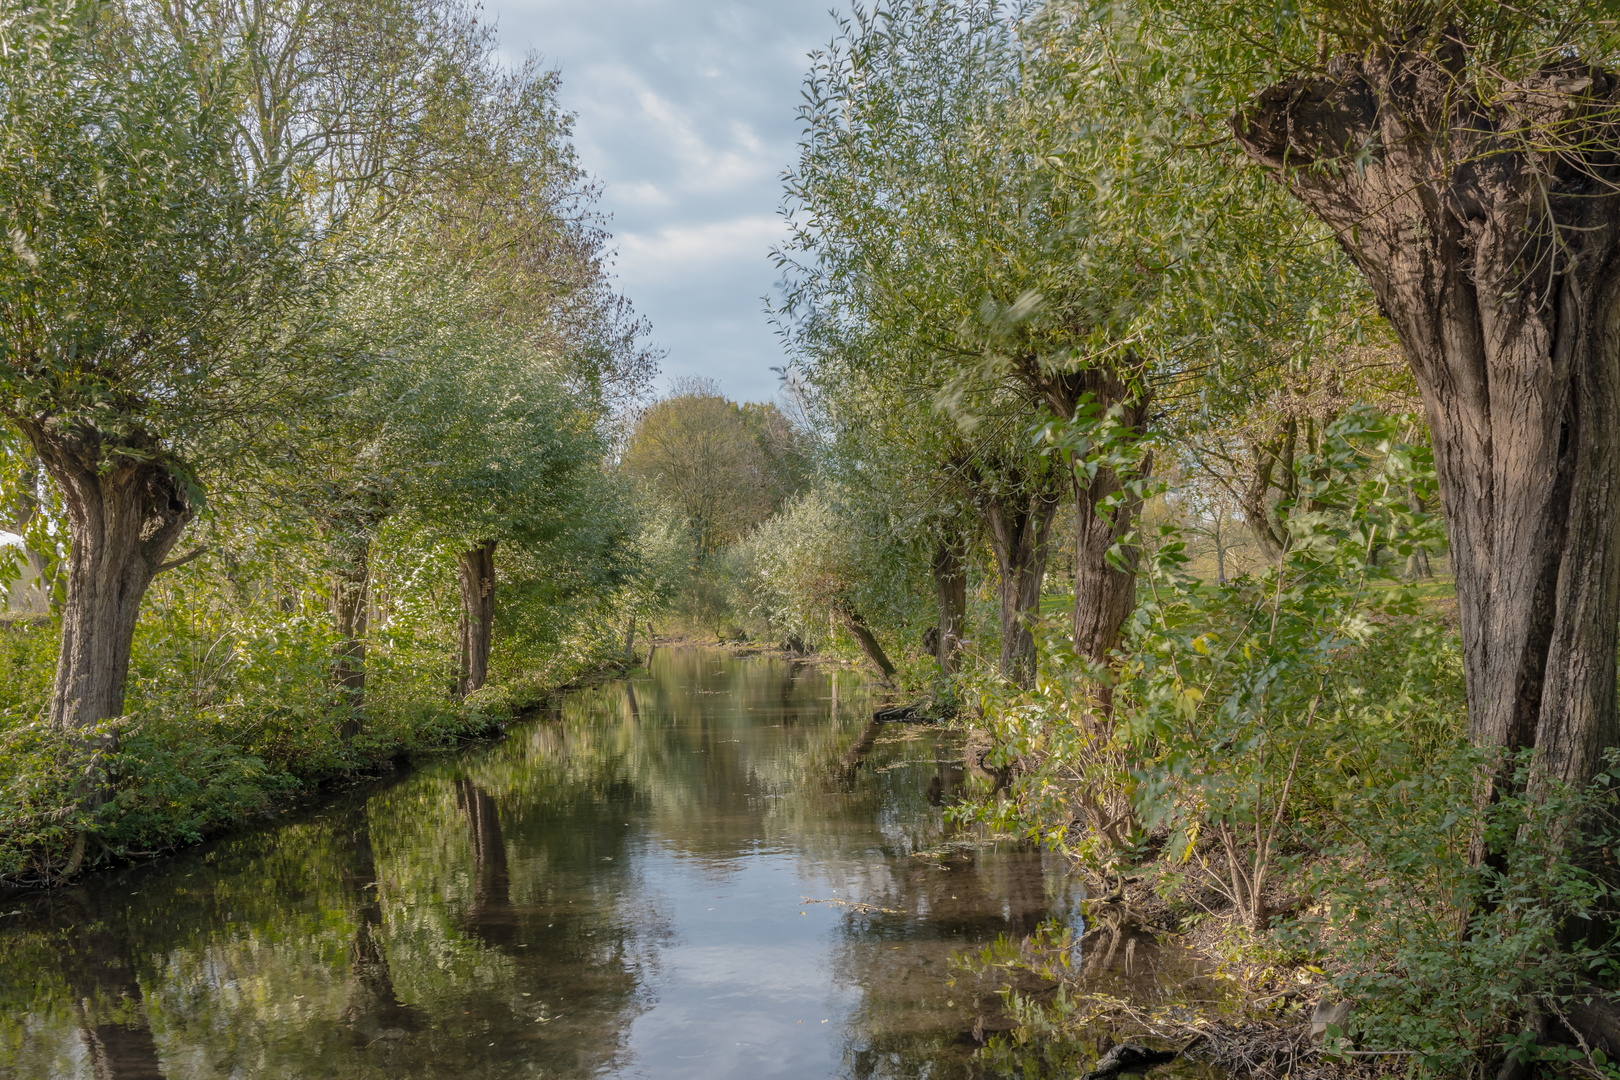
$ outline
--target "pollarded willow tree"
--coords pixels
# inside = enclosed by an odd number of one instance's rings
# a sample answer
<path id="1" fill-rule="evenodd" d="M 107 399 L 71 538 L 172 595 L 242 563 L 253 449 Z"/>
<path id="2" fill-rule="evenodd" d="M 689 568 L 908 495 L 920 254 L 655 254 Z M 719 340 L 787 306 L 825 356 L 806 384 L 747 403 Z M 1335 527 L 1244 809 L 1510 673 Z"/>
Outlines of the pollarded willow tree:
<path id="1" fill-rule="evenodd" d="M 848 499 L 865 504 L 869 521 L 881 523 L 890 543 L 921 546 L 934 580 L 937 612 L 935 656 L 943 673 L 953 673 L 966 630 L 968 561 L 976 540 L 986 538 L 995 559 L 998 581 L 1000 633 L 998 671 L 1015 685 L 1029 686 L 1035 678 L 1036 651 L 1032 622 L 1037 618 L 1054 522 L 1070 490 L 1070 478 L 1030 444 L 1027 404 L 1013 392 L 977 399 L 971 430 L 936 407 L 937 371 L 907 348 L 892 349 L 889 337 L 859 333 L 856 326 L 831 317 L 837 310 L 826 304 L 794 326 L 792 340 L 795 370 L 814 391 L 811 403 L 819 427 L 830 435 L 824 466 Z"/>
<path id="2" fill-rule="evenodd" d="M 267 417 L 296 409 L 320 396 L 347 358 L 311 348 L 331 286 L 321 247 L 299 211 L 292 159 L 250 172 L 239 168 L 237 116 L 228 97 L 207 92 L 236 78 L 237 69 L 185 46 L 115 3 L 61 2 L 0 7 L 0 211 L 10 241 L 0 253 L 0 412 L 24 434 L 65 501 L 71 540 L 59 660 L 48 719 L 58 729 L 84 729 L 121 714 L 132 639 L 142 597 L 154 576 L 178 562 L 168 557 L 202 501 L 196 448 L 205 441 L 243 439 Z"/>
<path id="3" fill-rule="evenodd" d="M 1398 337 L 1423 395 L 1451 543 L 1461 615 L 1471 734 L 1480 745 L 1536 750 L 1547 775 L 1582 785 L 1620 733 L 1616 710 L 1616 630 L 1620 612 L 1620 79 L 1620 22 L 1607 4 L 1522 5 L 1444 3 L 1300 4 L 1260 40 L 1246 33 L 1248 6 L 1176 6 L 1168 13 L 1213 46 L 1220 67 L 1263 72 L 1230 120 L 1239 144 L 1333 231 L 1365 277 Z"/>
<path id="4" fill-rule="evenodd" d="M 392 515 L 421 542 L 450 546 L 456 553 L 458 590 L 461 602 L 456 692 L 462 696 L 482 688 L 488 676 L 496 613 L 497 551 L 504 546 L 541 560 L 572 561 L 581 550 L 600 565 L 624 561 L 625 538 L 615 535 L 616 524 L 627 526 L 628 514 L 614 513 L 615 493 L 601 466 L 608 446 L 597 399 L 568 385 L 569 358 L 539 351 L 522 329 L 494 330 L 459 319 L 471 304 L 457 289 L 433 335 L 413 341 L 410 352 L 390 359 L 385 377 L 374 378 L 366 397 L 383 416 L 374 441 L 378 469 L 385 470 Z"/>
<path id="5" fill-rule="evenodd" d="M 909 0 L 854 13 L 807 82 L 806 133 L 786 194 L 795 232 L 780 257 L 793 276 L 779 313 L 786 324 L 845 323 L 848 336 L 884 342 L 868 363 L 903 369 L 907 386 L 929 388 L 935 405 L 969 428 L 1017 401 L 1029 429 L 1055 417 L 1074 447 L 1106 427 L 1117 441 L 1141 440 L 1171 406 L 1166 401 L 1221 365 L 1233 338 L 1265 336 L 1267 297 L 1298 287 L 1297 264 L 1321 261 L 1309 248 L 1257 260 L 1251 240 L 1276 226 L 1284 201 L 1225 162 L 1191 150 L 1194 91 L 1180 66 L 1124 11 L 1068 3 L 1022 6 L 990 0 Z M 1104 663 L 1135 598 L 1133 529 L 1150 457 L 1082 452 L 1068 457 L 1076 516 L 1074 638 L 1079 655 Z"/>

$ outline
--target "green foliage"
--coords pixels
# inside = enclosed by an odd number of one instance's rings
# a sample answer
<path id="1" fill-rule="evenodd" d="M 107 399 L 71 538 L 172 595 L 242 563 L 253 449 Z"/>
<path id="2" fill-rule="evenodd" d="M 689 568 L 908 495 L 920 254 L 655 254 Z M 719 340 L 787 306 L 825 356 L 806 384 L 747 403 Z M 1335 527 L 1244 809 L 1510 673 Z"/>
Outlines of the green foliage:
<path id="1" fill-rule="evenodd" d="M 1237 837 L 1255 838 L 1262 862 L 1287 825 L 1291 795 L 1331 802 L 1333 784 L 1360 773 L 1404 734 L 1401 727 L 1432 723 L 1451 702 L 1422 699 L 1417 679 L 1404 678 L 1404 666 L 1384 670 L 1374 686 L 1365 685 L 1367 649 L 1381 637 L 1387 642 L 1372 655 L 1418 657 L 1435 635 L 1413 624 L 1421 612 L 1412 592 L 1376 554 L 1385 545 L 1404 555 L 1418 544 L 1438 544 L 1437 523 L 1408 507 L 1407 485 L 1433 486 L 1426 451 L 1394 441 L 1401 423 L 1354 409 L 1329 428 L 1320 453 L 1297 463 L 1306 510 L 1290 513 L 1291 545 L 1278 565 L 1222 588 L 1180 575 L 1184 545 L 1168 535 L 1151 556 L 1147 597 L 1133 618 L 1120 687 L 1120 733 L 1138 749 L 1140 798 L 1151 825 L 1175 823 L 1177 852 L 1195 849 L 1201 829 L 1212 828 L 1222 840 L 1234 902 L 1246 906 L 1260 868 L 1238 869 Z"/>
<path id="2" fill-rule="evenodd" d="M 741 549 L 754 615 L 778 635 L 792 635 L 808 646 L 830 641 L 834 622 L 847 610 L 871 622 L 886 650 L 899 655 L 897 639 L 911 627 L 926 625 L 927 608 L 917 600 L 924 587 L 925 571 L 912 551 L 885 541 L 883 526 L 857 502 L 843 497 L 838 490 L 814 489 L 791 501 L 780 513 L 752 532 Z"/>
<path id="3" fill-rule="evenodd" d="M 1317 855 L 1299 885 L 1315 902 L 1308 912 L 1281 930 L 1283 941 L 1331 957 L 1333 989 L 1355 1004 L 1340 1045 L 1415 1051 L 1420 1074 L 1446 1076 L 1475 1072 L 1515 1043 L 1524 1057 L 1558 1063 L 1563 1047 L 1538 1047 L 1520 1036 L 1540 1014 L 1555 1024 L 1593 993 L 1620 985 L 1620 957 L 1614 949 L 1614 928 L 1620 906 L 1610 849 L 1620 825 L 1620 755 L 1611 749 L 1606 767 L 1586 792 L 1532 779 L 1536 762 L 1529 752 L 1518 758 L 1514 794 L 1480 805 L 1479 780 L 1501 764 L 1493 753 L 1458 744 L 1423 762 L 1394 745 L 1362 775 L 1359 791 L 1341 796 L 1330 819 L 1320 827 Z M 1476 842 L 1496 855 L 1477 865 L 1470 855 Z"/>
<path id="4" fill-rule="evenodd" d="M 225 99 L 205 93 L 209 81 L 229 82 L 234 73 L 111 4 L 60 1 L 47 4 L 6 4 L 0 19 L 0 201 L 9 242 L 0 251 L 0 309 L 7 330 L 0 338 L 0 388 L 4 413 L 37 439 L 42 429 L 80 432 L 108 468 L 126 460 L 166 460 L 190 475 L 189 444 L 207 432 L 236 429 L 320 392 L 341 356 L 304 349 L 331 282 L 283 169 L 244 176 L 236 158 L 236 118 Z"/>
<path id="5" fill-rule="evenodd" d="M 749 530 L 767 518 L 803 486 L 806 479 L 806 454 L 799 434 L 774 405 L 754 403 L 739 404 L 724 398 L 713 384 L 698 381 L 678 386 L 676 392 L 650 406 L 639 418 L 621 460 L 622 469 L 653 498 L 679 510 L 686 519 L 700 557 L 707 557 L 742 538 Z"/>

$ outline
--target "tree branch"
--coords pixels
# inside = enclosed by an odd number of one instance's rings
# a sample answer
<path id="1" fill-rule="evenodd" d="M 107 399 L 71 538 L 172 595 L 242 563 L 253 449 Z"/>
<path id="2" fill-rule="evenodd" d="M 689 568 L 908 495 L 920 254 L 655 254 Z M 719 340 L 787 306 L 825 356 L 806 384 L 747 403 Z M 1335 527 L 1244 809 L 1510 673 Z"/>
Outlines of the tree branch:
<path id="1" fill-rule="evenodd" d="M 178 567 L 199 557 L 206 553 L 209 549 L 208 545 L 202 545 L 181 557 L 161 563 L 153 570 L 153 575 Z"/>

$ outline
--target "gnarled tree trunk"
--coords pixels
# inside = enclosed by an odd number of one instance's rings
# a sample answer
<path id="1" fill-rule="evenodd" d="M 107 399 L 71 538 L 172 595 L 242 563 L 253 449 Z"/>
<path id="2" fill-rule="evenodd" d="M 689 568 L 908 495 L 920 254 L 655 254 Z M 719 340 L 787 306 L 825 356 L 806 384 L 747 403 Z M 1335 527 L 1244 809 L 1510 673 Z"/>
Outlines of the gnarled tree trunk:
<path id="1" fill-rule="evenodd" d="M 105 448 L 97 432 L 64 431 L 23 421 L 20 425 L 49 473 L 64 493 L 72 542 L 66 569 L 67 584 L 59 658 L 48 713 L 49 723 L 61 730 L 85 729 L 122 714 L 130 655 L 141 601 L 155 574 L 176 564 L 164 561 L 195 513 L 183 487 L 156 446 L 135 443 L 122 448 L 128 457 Z M 97 802 L 105 781 L 97 774 L 87 779 L 87 797 Z M 111 750 L 112 735 L 102 741 Z"/>
<path id="2" fill-rule="evenodd" d="M 1589 779 L 1603 749 L 1616 743 L 1616 628 L 1620 610 L 1620 252 L 1620 136 L 1614 131 L 1620 84 L 1614 75 L 1567 59 L 1499 89 L 1487 105 L 1471 92 L 1463 76 L 1473 62 L 1467 44 L 1447 34 L 1439 40 L 1394 41 L 1361 57 L 1338 57 L 1323 76 L 1295 78 L 1266 91 L 1232 122 L 1239 142 L 1334 231 L 1366 277 L 1400 339 L 1423 396 L 1450 538 L 1462 627 L 1470 728 L 1475 743 L 1512 749 L 1536 747 L 1546 774 L 1580 785 Z"/>
<path id="3" fill-rule="evenodd" d="M 964 564 L 965 544 L 959 535 L 952 531 L 943 534 L 936 542 L 932 563 L 932 569 L 936 587 L 938 614 L 936 656 L 941 672 L 946 675 L 954 673 L 966 620 L 966 570 Z"/>
<path id="4" fill-rule="evenodd" d="M 1090 478 L 1077 468 L 1071 476 L 1076 500 L 1076 545 L 1073 625 L 1075 652 L 1101 663 L 1116 643 L 1135 601 L 1135 572 L 1140 552 L 1134 547 L 1125 550 L 1121 568 L 1110 566 L 1106 554 L 1131 531 L 1140 510 L 1140 498 L 1126 497 L 1107 511 L 1097 505 L 1124 490 L 1125 479 L 1106 467 Z M 1069 371 L 1046 371 L 1032 357 L 1023 364 L 1024 377 L 1056 415 L 1072 420 L 1083 402 L 1089 399 L 1104 411 L 1119 405 L 1121 425 L 1132 432 L 1144 431 L 1148 418 L 1151 394 L 1143 388 L 1132 386 L 1118 370 L 1100 367 Z M 1150 458 L 1140 467 L 1144 476 L 1152 466 Z"/>
<path id="5" fill-rule="evenodd" d="M 457 692 L 464 697 L 482 687 L 487 680 L 488 662 L 492 640 L 495 605 L 495 568 L 494 564 L 495 540 L 487 540 L 478 546 L 458 554 L 458 578 L 462 602 L 461 635 L 461 669 Z"/>

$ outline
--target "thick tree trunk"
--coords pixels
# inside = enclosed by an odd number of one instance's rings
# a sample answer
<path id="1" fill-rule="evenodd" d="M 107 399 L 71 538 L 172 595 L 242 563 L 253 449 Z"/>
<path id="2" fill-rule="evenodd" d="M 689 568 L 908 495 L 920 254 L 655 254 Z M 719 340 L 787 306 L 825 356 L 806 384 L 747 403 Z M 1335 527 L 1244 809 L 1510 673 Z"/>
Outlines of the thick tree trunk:
<path id="1" fill-rule="evenodd" d="M 1547 775 L 1578 784 L 1588 781 L 1603 749 L 1616 743 L 1616 628 L 1620 612 L 1620 263 L 1620 170 L 1612 119 L 1620 98 L 1620 79 L 1571 59 L 1559 61 L 1481 105 L 1458 75 L 1471 63 L 1466 46 L 1447 39 L 1439 44 L 1396 42 L 1360 58 L 1338 58 L 1322 77 L 1298 78 L 1268 90 L 1233 121 L 1239 143 L 1335 231 L 1366 277 L 1401 341 L 1423 394 L 1450 538 L 1461 618 L 1471 735 L 1479 745 L 1536 749 Z"/>
<path id="2" fill-rule="evenodd" d="M 457 691 L 463 697 L 481 688 L 486 682 L 492 638 L 495 607 L 495 577 L 494 554 L 497 541 L 487 540 L 477 547 L 458 555 L 458 576 L 463 609 L 461 621 L 461 670 Z"/>
<path id="3" fill-rule="evenodd" d="M 891 680 L 896 670 L 867 623 L 859 613 L 846 603 L 836 603 L 834 607 L 834 613 L 857 642 L 867 656 L 879 670 L 885 683 Z"/>
<path id="4" fill-rule="evenodd" d="M 1049 531 L 1061 502 L 1060 493 L 1048 484 L 1035 483 L 1010 492 L 986 496 L 981 503 L 998 566 L 1001 632 L 999 673 L 1020 689 L 1034 685 L 1036 656 L 1032 622 L 1037 616 L 1048 551 Z"/>
<path id="5" fill-rule="evenodd" d="M 334 598 L 334 605 L 339 641 L 336 647 L 332 673 L 332 682 L 340 706 L 347 710 L 339 733 L 345 742 L 358 735 L 360 711 L 364 708 L 366 643 L 369 618 L 369 535 L 359 530 L 344 536 L 339 546 Z"/>
<path id="6" fill-rule="evenodd" d="M 67 585 L 60 652 L 47 719 L 60 730 L 85 729 L 122 714 L 130 654 L 141 601 L 155 574 L 171 565 L 164 561 L 195 513 L 185 491 L 155 446 L 128 446 L 129 456 L 114 456 L 92 435 L 24 423 L 20 424 L 48 472 L 64 493 L 72 542 L 66 569 Z M 86 797 L 98 802 L 105 781 L 94 769 L 87 779 Z M 106 749 L 112 749 L 114 736 L 101 738 Z M 112 459 L 104 469 L 103 456 Z"/>
<path id="7" fill-rule="evenodd" d="M 938 613 L 936 656 L 941 672 L 947 676 L 955 672 L 966 619 L 966 572 L 964 564 L 964 544 L 962 538 L 953 531 L 941 536 L 936 542 L 932 565 L 937 597 Z"/>

